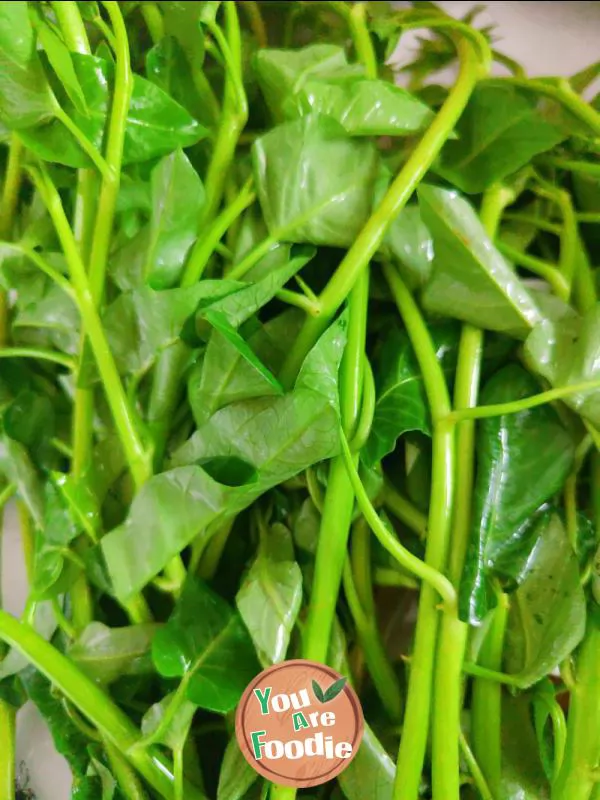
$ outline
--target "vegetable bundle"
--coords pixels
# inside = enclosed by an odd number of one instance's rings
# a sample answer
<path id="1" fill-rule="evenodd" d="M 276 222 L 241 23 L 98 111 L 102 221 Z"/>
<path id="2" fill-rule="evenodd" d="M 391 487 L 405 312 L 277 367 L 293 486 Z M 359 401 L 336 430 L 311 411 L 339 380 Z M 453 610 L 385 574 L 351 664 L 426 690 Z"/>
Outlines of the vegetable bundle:
<path id="1" fill-rule="evenodd" d="M 452 20 L 429 2 L 396 12 L 384 3 L 118 2 L 0 2 L 0 131 L 2 146 L 0 357 L 2 504 L 17 497 L 30 595 L 21 620 L 0 611 L 0 800 L 13 799 L 15 711 L 29 698 L 38 706 L 73 773 L 73 798 L 293 799 L 295 790 L 265 784 L 243 759 L 233 733 L 233 712 L 246 685 L 262 668 L 294 656 L 329 663 L 358 690 L 368 723 L 359 753 L 337 782 L 302 793 L 305 797 L 389 800 L 517 799 L 598 800 L 600 741 L 600 576 L 596 559 L 600 525 L 600 318 L 595 264 L 600 216 L 600 107 L 581 98 L 600 70 L 598 63 L 569 79 L 528 79 L 520 66 L 492 48 L 493 31 L 477 29 L 477 19 Z M 390 57 L 414 28 L 429 32 L 412 62 L 395 69 Z M 435 83 L 435 72 L 458 62 L 458 74 L 450 88 Z M 489 77 L 493 62 L 505 67 L 505 77 Z"/>

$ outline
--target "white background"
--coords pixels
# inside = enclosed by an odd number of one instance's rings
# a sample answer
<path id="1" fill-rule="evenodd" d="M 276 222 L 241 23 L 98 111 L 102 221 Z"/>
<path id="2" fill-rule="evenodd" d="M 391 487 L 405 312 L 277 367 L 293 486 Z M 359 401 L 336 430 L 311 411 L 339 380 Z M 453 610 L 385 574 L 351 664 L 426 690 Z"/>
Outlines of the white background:
<path id="1" fill-rule="evenodd" d="M 478 20 L 478 26 L 492 22 L 496 24 L 497 45 L 500 50 L 525 65 L 531 75 L 570 75 L 600 58 L 600 2 L 536 2 L 490 2 L 487 9 Z M 36 793 L 39 800 L 68 800 L 70 793 L 70 779 L 68 769 L 55 754 L 53 745 L 42 722 L 33 708 L 27 706 L 19 715 L 18 738 L 18 759 L 25 762 L 29 771 L 30 786 Z M 24 606 L 26 586 L 14 507 L 9 507 L 6 513 L 2 576 L 5 608 L 18 615 Z M 461 16 L 476 3 L 471 2 L 441 2 L 440 5 L 453 15 Z"/>

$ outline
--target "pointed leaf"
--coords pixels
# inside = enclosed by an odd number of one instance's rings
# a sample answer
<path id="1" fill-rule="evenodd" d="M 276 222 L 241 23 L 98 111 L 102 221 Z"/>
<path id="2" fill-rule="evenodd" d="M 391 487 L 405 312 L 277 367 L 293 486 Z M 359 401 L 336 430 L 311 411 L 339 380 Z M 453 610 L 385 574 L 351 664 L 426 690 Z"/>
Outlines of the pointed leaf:
<path id="1" fill-rule="evenodd" d="M 495 248 L 470 204 L 458 195 L 456 191 L 422 185 L 419 189 L 419 201 L 422 217 L 433 238 L 435 253 L 431 278 L 423 293 L 423 303 L 427 310 L 443 315 L 457 318 L 487 330 L 494 330 L 522 338 L 541 320 L 540 312 L 513 269 Z"/>
<path id="2" fill-rule="evenodd" d="M 535 532 L 530 523 L 535 512 L 561 488 L 572 466 L 574 454 L 573 441 L 550 406 L 539 406 L 522 412 L 483 420 L 478 431 L 477 449 L 479 460 L 475 486 L 473 530 L 460 589 L 460 609 L 462 618 L 478 625 L 496 602 L 492 578 L 502 576 L 516 581 L 535 543 Z M 510 365 L 496 373 L 484 387 L 481 397 L 481 404 L 499 403 L 522 398 L 540 391 L 534 379 L 518 365 Z"/>
<path id="3" fill-rule="evenodd" d="M 177 283 L 181 275 L 188 251 L 197 237 L 198 220 L 205 201 L 205 191 L 199 176 L 182 150 L 177 150 L 162 159 L 152 172 L 151 178 L 152 196 L 152 208 L 150 222 L 150 234 L 146 256 L 146 266 L 145 273 L 147 282 L 153 289 L 163 289 L 171 287 Z"/>
<path id="4" fill-rule="evenodd" d="M 324 694 L 324 698 L 323 702 L 328 702 L 334 699 L 342 692 L 347 682 L 347 678 L 343 677 L 336 681 L 326 690 Z"/>
<path id="5" fill-rule="evenodd" d="M 329 118 L 314 114 L 280 125 L 256 140 L 253 146 L 253 159 L 258 194 L 267 226 L 272 237 L 294 242 L 346 247 L 352 243 L 370 215 L 378 161 L 377 153 L 371 141 L 349 140 L 340 125 Z"/>
<path id="6" fill-rule="evenodd" d="M 188 698 L 198 706 L 219 713 L 227 713 L 235 707 L 248 683 L 260 670 L 250 638 L 238 615 L 218 596 L 199 580 L 189 579 L 186 584 L 175 609 L 164 628 L 157 632 L 153 642 L 152 651 L 154 662 L 159 672 L 166 677 L 185 677 Z"/>
<path id="7" fill-rule="evenodd" d="M 189 115 L 187 111 L 154 84 L 134 74 L 132 95 L 125 130 L 123 164 L 143 162 L 169 153 L 180 147 L 190 146 L 206 135 L 206 130 Z M 110 62 L 95 56 L 71 53 L 72 62 L 86 102 L 87 114 L 82 114 L 65 98 L 61 105 L 89 140 L 98 150 L 102 152 L 114 74 L 114 65 Z M 70 133 L 57 119 L 41 127 L 29 127 L 21 133 L 25 145 L 42 159 L 74 167 L 85 167 L 91 164 Z"/>
<path id="8" fill-rule="evenodd" d="M 319 702 L 324 703 L 324 694 L 320 686 L 317 681 L 313 679 L 312 682 L 312 686 L 313 692 L 315 696 Z"/>
<path id="9" fill-rule="evenodd" d="M 306 81 L 297 93 L 285 102 L 286 116 L 291 117 L 295 110 L 299 114 L 319 113 L 335 119 L 350 136 L 405 136 L 414 134 L 428 125 L 433 117 L 433 113 L 427 105 L 404 89 L 386 81 L 355 76 L 337 76 L 333 74 Z"/>
<path id="10" fill-rule="evenodd" d="M 91 622 L 69 648 L 68 655 L 84 673 L 99 683 L 108 685 L 122 676 L 148 674 L 154 671 L 150 655 L 152 640 L 159 626 L 153 623 L 141 624 L 118 628 L 111 628 L 99 622 Z"/>
<path id="11" fill-rule="evenodd" d="M 36 31 L 41 44 L 53 70 L 56 74 L 69 98 L 80 114 L 87 114 L 87 109 L 84 94 L 75 71 L 69 50 L 64 43 L 40 12 L 36 17 Z"/>
<path id="12" fill-rule="evenodd" d="M 423 385 L 423 380 L 413 348 L 405 332 L 393 327 L 385 339 L 375 367 L 376 393 L 376 403 L 370 435 L 361 455 L 366 465 L 372 466 L 393 450 L 399 437 L 410 430 L 430 434 L 430 415 Z M 436 326 L 431 329 L 438 359 L 445 371 L 453 372 L 456 365 L 458 342 L 458 331 L 454 323 Z"/>
<path id="13" fill-rule="evenodd" d="M 363 800 L 367 797 L 371 800 L 392 800 L 394 795 L 395 763 L 383 746 L 370 727 L 365 723 L 362 741 L 356 755 L 345 770 L 338 776 L 338 781 L 347 800 Z"/>
<path id="14" fill-rule="evenodd" d="M 558 515 L 553 514 L 541 521 L 536 543 L 527 560 L 525 571 L 520 586 L 511 597 L 511 605 L 505 650 L 505 661 L 507 670 L 516 675 L 523 686 L 529 686 L 548 674 L 573 651 L 583 638 L 586 620 L 586 598 L 581 584 L 578 561 Z"/>
<path id="15" fill-rule="evenodd" d="M 257 556 L 245 577 L 236 596 L 236 604 L 241 617 L 249 631 L 262 664 L 266 666 L 282 661 L 285 657 L 291 634 L 302 603 L 302 574 L 294 558 L 294 552 L 290 533 L 283 525 L 276 523 L 262 535 Z"/>
<path id="16" fill-rule="evenodd" d="M 207 540 L 224 520 L 250 505 L 264 492 L 317 462 L 333 456 L 339 451 L 339 428 L 337 374 L 345 342 L 346 319 L 342 317 L 327 330 L 306 358 L 293 391 L 281 397 L 236 402 L 215 413 L 173 457 L 174 468 L 150 479 L 135 496 L 125 522 L 102 538 L 100 547 L 117 597 L 124 600 L 139 590 L 202 531 Z M 235 459 L 254 468 L 255 479 L 248 484 L 227 486 L 214 480 L 199 464 L 221 459 Z"/>
<path id="17" fill-rule="evenodd" d="M 153 743 L 164 744 L 174 752 L 181 751 L 185 745 L 197 708 L 196 704 L 184 698 L 174 716 L 170 718 L 170 723 L 159 738 L 153 738 Z M 176 694 L 172 693 L 163 698 L 160 702 L 153 704 L 144 715 L 141 722 L 141 731 L 144 737 L 153 737 L 160 727 Z"/>
<path id="18" fill-rule="evenodd" d="M 28 3 L 21 0 L 0 3 L 0 121 L 10 129 L 20 130 L 39 123 L 50 118 L 53 114 L 54 106 L 52 96 L 37 55 L 35 38 L 28 11 Z"/>
<path id="19" fill-rule="evenodd" d="M 457 125 L 458 138 L 445 144 L 435 170 L 465 193 L 478 193 L 515 172 L 528 163 L 536 155 L 551 149 L 566 137 L 565 133 L 558 127 L 545 120 L 537 110 L 535 95 L 519 91 L 515 87 L 484 84 L 476 87 Z"/>
<path id="20" fill-rule="evenodd" d="M 230 740 L 225 751 L 221 767 L 217 792 L 217 800 L 242 800 L 249 788 L 254 784 L 258 777 L 258 773 L 251 766 L 243 755 L 236 737 L 234 735 Z"/>
<path id="21" fill-rule="evenodd" d="M 525 345 L 525 354 L 529 364 L 554 387 L 561 387 L 600 379 L 600 303 L 593 307 L 581 318 L 566 317 L 555 322 L 546 320 L 536 326 L 527 339 Z M 600 392 L 595 388 L 563 398 L 565 403 L 596 425 L 600 425 Z"/>

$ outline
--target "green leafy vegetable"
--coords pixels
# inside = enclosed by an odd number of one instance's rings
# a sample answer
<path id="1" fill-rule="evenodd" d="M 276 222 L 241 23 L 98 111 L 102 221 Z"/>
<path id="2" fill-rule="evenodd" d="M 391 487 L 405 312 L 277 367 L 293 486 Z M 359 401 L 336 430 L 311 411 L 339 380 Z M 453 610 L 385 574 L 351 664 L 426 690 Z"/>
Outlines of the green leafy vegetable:
<path id="1" fill-rule="evenodd" d="M 199 581 L 190 580 L 186 585 L 176 608 L 165 627 L 156 633 L 152 646 L 152 656 L 158 672 L 167 677 L 184 677 L 187 697 L 198 706 L 220 713 L 226 713 L 234 708 L 248 682 L 259 670 L 248 633 L 239 616 L 217 595 Z"/>

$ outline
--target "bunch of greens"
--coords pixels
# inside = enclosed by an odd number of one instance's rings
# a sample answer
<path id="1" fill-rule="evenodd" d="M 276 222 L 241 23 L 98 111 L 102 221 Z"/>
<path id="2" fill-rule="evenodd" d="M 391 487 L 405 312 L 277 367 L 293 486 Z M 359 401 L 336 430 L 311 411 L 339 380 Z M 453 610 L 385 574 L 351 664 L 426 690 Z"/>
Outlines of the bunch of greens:
<path id="1" fill-rule="evenodd" d="M 21 619 L 0 611 L 0 800 L 14 799 L 14 713 L 28 698 L 38 706 L 73 774 L 73 798 L 293 799 L 294 789 L 265 784 L 242 757 L 233 732 L 233 711 L 247 683 L 262 667 L 296 656 L 329 663 L 350 680 L 360 695 L 368 725 L 360 751 L 338 781 L 300 794 L 325 800 L 459 800 L 588 800 L 600 798 L 600 567 L 600 306 L 596 295 L 600 209 L 600 104 L 581 99 L 600 70 L 598 63 L 569 79 L 528 79 L 519 65 L 492 49 L 492 31 L 476 29 L 476 19 L 452 20 L 429 2 L 401 12 L 377 2 L 13 2 L 0 2 L 0 169 L 3 176 L 0 228 L 0 505 L 17 498 L 29 597 Z M 393 66 L 405 32 L 426 31 L 414 60 Z M 459 62 L 452 87 L 436 84 L 436 72 Z M 510 74 L 490 78 L 494 62 Z"/>

